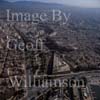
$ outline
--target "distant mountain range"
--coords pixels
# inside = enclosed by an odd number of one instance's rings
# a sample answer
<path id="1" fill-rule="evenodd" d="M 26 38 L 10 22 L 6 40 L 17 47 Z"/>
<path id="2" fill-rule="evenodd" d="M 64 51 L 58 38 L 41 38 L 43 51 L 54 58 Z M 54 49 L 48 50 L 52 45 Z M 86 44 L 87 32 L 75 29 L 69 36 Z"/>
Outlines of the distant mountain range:
<path id="1" fill-rule="evenodd" d="M 64 7 L 64 5 L 51 3 L 46 3 L 34 1 L 19 1 L 13 2 L 9 2 L 5 0 L 0 0 L 0 8 L 15 8 L 22 9 L 22 8 L 26 9 L 39 8 L 46 8 L 44 9 L 51 8 L 60 8 Z"/>
<path id="2" fill-rule="evenodd" d="M 63 7 L 67 8 L 66 7 L 73 9 L 73 8 L 76 9 L 80 8 L 80 7 L 69 6 L 67 5 L 54 3 L 46 3 L 38 1 L 33 1 L 35 0 L 31 1 L 22 1 L 10 2 L 6 0 L 0 0 L 0 7 L 6 5 L 14 6 L 12 5 L 16 6 L 14 5 L 19 6 L 17 5 L 21 6 L 25 6 L 28 7 L 29 5 L 29 7 L 33 6 L 37 7 L 42 6 L 43 7 L 56 8 L 56 7 L 59 8 L 65 8 Z M 81 8 L 82 9 L 97 9 L 95 10 L 99 9 L 100 11 L 100 8 Z"/>
<path id="3" fill-rule="evenodd" d="M 74 17 L 79 16 L 81 17 L 85 16 L 83 17 L 87 16 L 91 16 L 89 17 L 94 16 L 95 17 L 96 16 L 100 16 L 100 8 L 82 8 L 69 6 L 61 4 L 52 3 L 48 3 L 33 1 L 21 1 L 13 2 L 9 2 L 5 0 L 0 0 L 0 9 L 3 10 L 8 9 L 12 9 L 18 11 L 28 11 L 29 12 L 40 11 L 40 12 L 44 10 L 57 9 L 59 9 L 64 10 L 62 11 L 69 13 L 67 12 L 74 13 L 72 14 L 76 16 Z"/>

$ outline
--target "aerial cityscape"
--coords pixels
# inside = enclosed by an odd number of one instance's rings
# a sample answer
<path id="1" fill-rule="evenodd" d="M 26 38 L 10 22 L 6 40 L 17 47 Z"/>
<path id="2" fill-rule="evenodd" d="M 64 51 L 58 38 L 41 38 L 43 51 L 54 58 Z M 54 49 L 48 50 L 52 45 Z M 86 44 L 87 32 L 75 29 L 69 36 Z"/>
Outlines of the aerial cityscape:
<path id="1" fill-rule="evenodd" d="M 100 90 L 100 6 L 98 0 L 92 1 L 94 0 L 87 0 L 87 2 L 80 0 L 76 1 L 70 0 L 71 1 L 65 0 L 50 0 L 37 0 L 39 1 L 33 0 L 0 0 L 0 100 L 100 100 L 100 94 L 99 96 Z M 76 4 L 71 4 L 74 3 Z"/>

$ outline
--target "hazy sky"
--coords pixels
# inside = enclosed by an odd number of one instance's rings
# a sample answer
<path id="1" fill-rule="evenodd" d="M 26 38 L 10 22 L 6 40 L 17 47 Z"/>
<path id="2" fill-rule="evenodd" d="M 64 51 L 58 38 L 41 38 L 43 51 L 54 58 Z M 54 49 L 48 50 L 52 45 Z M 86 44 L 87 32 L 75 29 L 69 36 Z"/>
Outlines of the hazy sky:
<path id="1" fill-rule="evenodd" d="M 68 5 L 76 6 L 85 7 L 98 8 L 100 8 L 100 0 L 23 0 L 26 1 L 35 1 L 48 2 L 56 3 L 60 3 Z M 24 1 L 22 0 L 7 0 L 10 1 Z"/>

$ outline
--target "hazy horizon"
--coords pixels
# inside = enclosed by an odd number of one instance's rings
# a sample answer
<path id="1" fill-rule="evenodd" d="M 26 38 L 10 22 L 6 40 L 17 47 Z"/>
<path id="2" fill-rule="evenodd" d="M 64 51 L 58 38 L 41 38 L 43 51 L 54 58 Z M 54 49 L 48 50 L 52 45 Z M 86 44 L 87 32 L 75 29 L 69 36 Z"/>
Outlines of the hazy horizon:
<path id="1" fill-rule="evenodd" d="M 63 4 L 67 5 L 80 7 L 89 8 L 100 8 L 100 1 L 98 0 L 6 0 L 11 2 L 18 1 L 37 1 L 51 3 L 56 3 Z"/>

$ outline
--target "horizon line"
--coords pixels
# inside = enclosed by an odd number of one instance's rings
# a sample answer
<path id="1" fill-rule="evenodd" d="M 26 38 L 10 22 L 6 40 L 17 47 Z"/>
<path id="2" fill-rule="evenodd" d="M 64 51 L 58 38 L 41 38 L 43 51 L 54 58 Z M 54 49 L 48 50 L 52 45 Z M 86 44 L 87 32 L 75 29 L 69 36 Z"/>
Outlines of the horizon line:
<path id="1" fill-rule="evenodd" d="M 20 0 L 16 1 L 13 1 L 3 0 L 11 3 L 22 2 L 22 1 L 25 2 L 34 2 L 43 3 L 52 4 L 56 4 L 60 5 L 73 7 L 78 8 L 82 8 L 86 9 L 84 8 L 93 9 L 100 9 L 100 7 L 90 7 L 80 6 L 67 4 L 60 3 L 52 2 L 41 1 L 37 0 L 38 1 L 34 0 L 36 1 L 28 0 L 24 0 L 18 1 Z"/>

